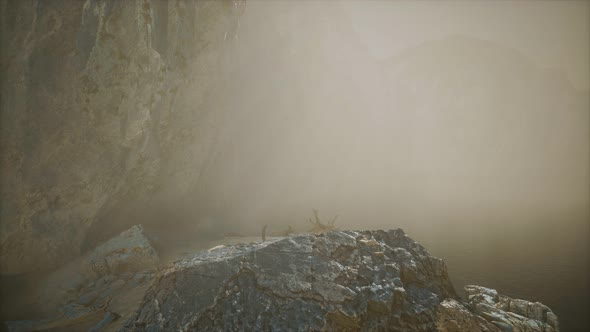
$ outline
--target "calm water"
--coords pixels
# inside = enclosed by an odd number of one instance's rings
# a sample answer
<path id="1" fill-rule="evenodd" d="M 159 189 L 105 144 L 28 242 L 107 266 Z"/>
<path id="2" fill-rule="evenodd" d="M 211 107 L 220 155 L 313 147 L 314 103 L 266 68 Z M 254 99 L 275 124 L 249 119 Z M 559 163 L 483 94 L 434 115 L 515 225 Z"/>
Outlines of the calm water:
<path id="1" fill-rule="evenodd" d="M 590 309 L 588 234 L 585 230 L 559 228 L 553 229 L 544 229 L 532 230 L 528 228 L 520 231 L 508 230 L 504 232 L 500 229 L 494 232 L 472 231 L 439 233 L 438 235 L 424 234 L 409 235 L 426 246 L 433 255 L 444 259 L 448 267 L 449 273 L 457 291 L 463 297 L 463 285 L 476 284 L 496 289 L 500 292 L 512 297 L 542 302 L 550 307 L 559 316 L 561 331 L 590 331 L 589 317 Z"/>

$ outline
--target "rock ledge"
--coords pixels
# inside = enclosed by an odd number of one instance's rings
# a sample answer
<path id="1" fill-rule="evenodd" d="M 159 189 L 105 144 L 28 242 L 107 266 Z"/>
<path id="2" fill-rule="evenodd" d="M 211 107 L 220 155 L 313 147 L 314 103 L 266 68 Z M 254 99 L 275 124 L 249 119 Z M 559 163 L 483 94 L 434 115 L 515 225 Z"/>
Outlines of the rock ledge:
<path id="1" fill-rule="evenodd" d="M 540 303 L 517 299 L 513 299 L 507 296 L 499 294 L 496 290 L 474 285 L 465 286 L 465 290 L 468 297 L 468 303 L 464 304 L 452 299 L 447 299 L 440 304 L 436 325 L 438 331 L 448 332 L 457 331 L 520 331 L 524 332 L 533 331 L 550 332 L 559 331 L 559 325 L 557 317 L 548 307 Z"/>

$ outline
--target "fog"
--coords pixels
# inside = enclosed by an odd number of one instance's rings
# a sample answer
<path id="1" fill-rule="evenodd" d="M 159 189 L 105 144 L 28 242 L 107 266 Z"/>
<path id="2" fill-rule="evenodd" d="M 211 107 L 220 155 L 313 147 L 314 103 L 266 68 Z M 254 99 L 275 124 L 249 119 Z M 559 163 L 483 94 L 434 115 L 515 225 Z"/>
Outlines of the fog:
<path id="1" fill-rule="evenodd" d="M 187 2 L 151 2 L 143 4 L 88 2 L 83 5 L 60 2 L 4 7 L 21 15 L 3 14 L 3 45 L 14 46 L 15 52 L 3 50 L 4 68 L 16 78 L 3 90 L 3 146 L 8 152 L 3 163 L 3 224 L 3 248 L 8 249 L 2 272 L 19 281 L 23 272 L 42 278 L 38 270 L 55 268 L 133 225 L 142 224 L 164 262 L 187 244 L 203 249 L 227 235 L 257 236 L 265 226 L 271 236 L 291 228 L 296 232 L 310 232 L 309 218 L 316 209 L 323 222 L 336 218 L 337 229 L 402 229 L 447 264 L 457 290 L 470 283 L 496 288 L 504 294 L 542 302 L 556 310 L 564 330 L 587 329 L 590 216 L 590 3 L 586 1 L 248 1 L 209 6 Z M 235 17 L 228 5 L 243 11 L 234 30 Z M 57 15 L 64 8 L 77 15 Z M 142 26 L 133 22 L 142 11 Z M 196 45 L 177 47 L 191 39 Z"/>
<path id="2" fill-rule="evenodd" d="M 569 58 L 588 55 L 588 38 L 576 29 L 588 23 L 588 15 L 581 15 L 588 6 L 583 3 L 564 3 L 560 11 L 549 13 L 542 2 L 536 12 L 530 3 L 516 22 L 511 11 L 510 29 L 499 23 L 511 7 L 499 4 L 493 13 L 498 20 L 485 19 L 476 30 L 469 29 L 469 21 L 475 26 L 478 21 L 469 15 L 472 5 L 419 3 L 412 7 L 407 3 L 359 2 L 341 3 L 314 1 L 290 2 L 249 1 L 240 20 L 235 48 L 227 50 L 229 78 L 219 90 L 217 107 L 224 114 L 219 123 L 218 138 L 195 199 L 208 216 L 243 232 L 257 232 L 264 223 L 277 230 L 290 225 L 299 230 L 307 230 L 305 220 L 314 208 L 327 218 L 338 215 L 338 226 L 345 228 L 401 227 L 436 232 L 450 224 L 502 228 L 536 228 L 538 224 L 575 226 L 577 235 L 586 231 L 588 212 L 588 109 L 587 78 L 576 78 L 587 67 L 573 68 Z M 550 21 L 566 37 L 561 44 L 552 43 L 556 36 L 538 36 L 536 46 L 543 45 L 548 52 L 537 52 L 524 37 L 519 49 L 512 47 L 519 41 L 518 32 L 537 26 L 541 32 L 547 31 L 546 22 L 530 18 L 532 12 L 559 17 Z M 463 10 L 469 18 L 463 26 L 449 24 L 458 17 L 456 10 Z M 547 66 L 545 53 L 568 54 Z M 405 13 L 415 15 L 389 27 L 383 21 L 398 20 Z M 392 28 L 375 36 L 369 34 L 377 28 Z M 488 12 L 479 8 L 479 16 Z M 566 35 L 575 30 L 578 36 Z"/>
<path id="3" fill-rule="evenodd" d="M 200 230 L 255 235 L 267 224 L 272 233 L 292 227 L 297 231 L 309 231 L 307 219 L 315 208 L 324 220 L 338 216 L 336 226 L 342 229 L 401 228 L 447 262 L 458 289 L 465 283 L 490 283 L 510 294 L 541 300 L 557 308 L 566 328 L 587 326 L 582 317 L 589 304 L 582 294 L 588 290 L 589 182 L 589 11 L 587 2 L 395 2 L 249 1 L 245 7 L 233 48 L 227 50 L 227 78 L 216 97 L 216 106 L 223 116 L 218 123 L 216 144 L 201 175 L 202 180 L 187 204 L 191 206 L 188 220 L 196 221 Z M 554 292 L 539 292 L 551 282 Z"/>

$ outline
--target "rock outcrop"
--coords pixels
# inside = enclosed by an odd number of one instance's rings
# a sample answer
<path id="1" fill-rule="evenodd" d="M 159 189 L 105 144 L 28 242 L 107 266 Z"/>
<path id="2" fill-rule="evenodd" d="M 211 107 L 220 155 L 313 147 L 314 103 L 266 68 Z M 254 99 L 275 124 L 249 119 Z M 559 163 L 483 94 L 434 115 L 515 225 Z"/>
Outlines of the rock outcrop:
<path id="1" fill-rule="evenodd" d="M 109 274 L 115 273 L 117 274 L 129 272 L 136 272 L 155 267 L 158 262 L 158 256 L 148 240 L 143 233 L 143 229 L 140 225 L 136 225 L 114 238 L 99 246 L 88 256 L 87 260 L 93 272 L 99 277 Z"/>
<path id="2" fill-rule="evenodd" d="M 496 290 L 474 285 L 464 286 L 468 299 L 467 304 L 463 304 L 453 299 L 446 299 L 440 304 L 436 324 L 437 330 L 442 332 L 465 331 L 472 331 L 477 332 L 492 331 L 550 332 L 559 331 L 559 324 L 557 316 L 546 306 L 541 303 L 511 298 L 507 296 L 499 294 Z"/>
<path id="3" fill-rule="evenodd" d="M 138 302 L 153 278 L 159 262 L 158 256 L 145 235 L 141 225 L 136 225 L 97 247 L 92 251 L 48 275 L 38 286 L 36 297 L 36 311 L 43 313 L 43 317 L 33 317 L 29 320 L 8 322 L 5 327 L 10 331 L 34 331 L 51 329 L 73 331 L 87 330 L 95 326 L 117 326 L 113 322 L 127 319 L 135 310 Z"/>
<path id="4" fill-rule="evenodd" d="M 156 269 L 157 257 L 142 232 L 141 226 L 135 226 L 98 247 L 77 264 L 77 268 L 67 267 L 47 279 L 43 286 L 42 302 L 54 310 L 43 319 L 9 322 L 6 326 L 9 331 L 24 331 L 57 328 L 75 331 L 90 329 L 114 331 L 217 331 L 221 330 L 270 331 L 404 331 L 558 332 L 558 319 L 549 308 L 540 303 L 533 303 L 501 295 L 495 290 L 477 286 L 466 286 L 467 303 L 458 298 L 450 281 L 444 261 L 430 255 L 426 249 L 411 239 L 400 229 L 385 231 L 333 231 L 322 234 L 303 234 L 250 244 L 221 245 L 177 261 L 165 268 Z M 106 267 L 98 271 L 91 269 L 98 260 Z"/>
<path id="5" fill-rule="evenodd" d="M 432 256 L 421 246 L 398 229 L 387 231 L 337 231 L 316 235 L 299 235 L 264 243 L 217 247 L 188 259 L 178 261 L 163 271 L 148 291 L 135 317 L 127 322 L 124 331 L 153 331 L 162 330 L 201 331 L 234 330 L 286 331 L 295 329 L 305 331 L 491 331 L 558 331 L 557 317 L 546 306 L 500 295 L 494 290 L 476 286 L 465 287 L 469 296 L 468 303 L 460 302 L 449 279 L 444 261 Z"/>
<path id="6" fill-rule="evenodd" d="M 141 225 L 136 225 L 117 236 L 102 244 L 89 253 L 77 259 L 48 275 L 40 289 L 41 301 L 45 303 L 55 303 L 55 307 L 59 306 L 60 298 L 67 297 L 70 293 L 75 292 L 88 283 L 97 281 L 103 278 L 107 280 L 117 280 L 115 276 L 139 273 L 156 268 L 159 262 L 158 255 L 144 234 Z"/>
<path id="7" fill-rule="evenodd" d="M 153 271 L 158 267 L 159 257 L 144 234 L 143 229 L 140 225 L 136 225 L 97 247 L 89 253 L 50 274 L 40 286 L 39 291 L 39 300 L 44 305 L 42 309 L 50 315 L 58 315 L 72 310 L 72 303 L 85 307 L 90 307 L 104 303 L 109 297 L 113 297 L 115 303 L 116 303 L 124 285 L 128 287 L 137 286 L 138 282 L 148 282 Z"/>
<path id="8" fill-rule="evenodd" d="M 164 271 L 147 293 L 136 317 L 126 326 L 126 331 L 179 330 L 289 330 L 295 326 L 300 330 L 384 330 L 429 331 L 433 328 L 438 304 L 445 298 L 457 297 L 448 277 L 446 267 L 442 260 L 430 256 L 426 250 L 399 230 L 387 231 L 336 231 L 321 235 L 301 235 L 262 243 L 219 247 L 186 260 L 178 261 Z"/>

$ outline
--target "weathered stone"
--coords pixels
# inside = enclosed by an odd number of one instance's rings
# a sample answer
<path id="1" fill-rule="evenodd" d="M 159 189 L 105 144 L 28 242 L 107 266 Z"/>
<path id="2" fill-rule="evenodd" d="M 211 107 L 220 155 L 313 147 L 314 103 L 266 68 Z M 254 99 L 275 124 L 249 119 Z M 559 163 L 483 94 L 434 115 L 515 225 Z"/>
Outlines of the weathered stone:
<path id="1" fill-rule="evenodd" d="M 2 203 L 0 222 L 0 272 L 10 274 L 54 268 L 66 263 L 117 233 L 133 225 L 130 206 L 147 208 L 160 197 L 156 194 L 173 192 L 175 197 L 182 197 L 195 186 L 216 139 L 220 112 L 211 112 L 211 94 L 231 65 L 221 54 L 235 39 L 238 20 L 243 8 L 241 0 L 213 1 L 176 0 L 172 1 L 89 1 L 2 1 L 0 13 L 1 112 L 0 199 Z"/>
<path id="2" fill-rule="evenodd" d="M 503 331 L 538 332 L 559 331 L 557 318 L 546 305 L 538 303 L 533 303 L 523 300 L 512 299 L 499 293 L 495 290 L 479 286 L 468 285 L 465 289 L 469 299 L 469 303 L 465 304 L 452 300 L 445 300 L 440 304 L 437 316 L 437 329 L 442 332 L 463 331 Z M 518 313 L 509 311 L 510 307 Z M 522 312 L 529 316 L 521 315 Z M 529 308 L 525 312 L 524 308 Z"/>
<path id="3" fill-rule="evenodd" d="M 547 321 L 548 324 L 556 331 L 560 330 L 558 329 L 559 325 L 558 318 L 553 312 L 550 311 L 546 313 Z"/>
<path id="4" fill-rule="evenodd" d="M 535 303 L 520 299 L 513 299 L 504 295 L 499 295 L 496 290 L 478 286 L 466 286 L 465 289 L 469 299 L 469 306 L 475 314 L 480 316 L 499 327 L 504 331 L 530 331 L 532 332 L 559 331 L 559 326 L 557 318 L 549 308 L 541 303 L 535 302 Z"/>
<path id="5" fill-rule="evenodd" d="M 483 287 L 475 285 L 466 285 L 464 288 L 469 300 L 477 296 L 479 302 L 484 301 L 489 304 L 492 305 L 499 301 L 498 294 L 496 290 Z"/>
<path id="6" fill-rule="evenodd" d="M 525 317 L 528 317 L 528 312 L 529 302 L 524 300 L 516 299 L 511 299 L 510 304 L 509 311 Z"/>
<path id="7" fill-rule="evenodd" d="M 473 285 L 467 286 L 468 304 L 459 301 L 449 280 L 444 262 L 431 256 L 424 248 L 409 238 L 400 230 L 385 231 L 336 231 L 325 234 L 308 234 L 256 243 L 218 246 L 174 263 L 154 276 L 152 272 L 144 271 L 102 276 L 96 281 L 80 281 L 75 285 L 86 293 L 72 300 L 72 292 L 65 293 L 66 297 L 58 306 L 60 313 L 57 319 L 13 322 L 5 324 L 10 331 L 24 331 L 40 327 L 74 327 L 80 329 L 136 331 L 198 330 L 203 331 L 232 330 L 298 330 L 353 331 L 429 331 L 452 332 L 468 331 L 481 332 L 558 332 L 558 319 L 546 305 L 506 297 L 493 289 Z M 93 258 L 119 250 L 119 240 L 135 246 L 142 244 L 141 227 L 135 227 L 95 250 Z M 528 317 L 508 310 L 521 312 L 525 307 Z"/>
<path id="8" fill-rule="evenodd" d="M 498 327 L 503 331 L 510 332 L 512 332 L 514 329 L 512 325 L 508 323 L 496 321 L 492 321 L 492 324 L 496 325 Z"/>
<path id="9" fill-rule="evenodd" d="M 119 274 L 125 272 L 134 272 L 146 270 L 154 267 L 158 262 L 158 256 L 148 240 L 143 233 L 143 229 L 140 225 L 136 225 L 94 249 L 85 260 L 92 270 L 98 277 L 107 274 Z"/>
<path id="10" fill-rule="evenodd" d="M 117 275 L 123 273 L 145 272 L 156 267 L 159 261 L 157 254 L 144 234 L 141 225 L 136 225 L 98 247 L 87 255 L 76 260 L 49 275 L 39 286 L 39 295 L 43 303 L 50 307 L 56 308 L 67 299 L 72 291 L 68 292 L 75 284 L 79 290 L 84 284 L 86 290 L 91 288 L 112 290 L 124 286 L 125 280 L 117 279 Z M 96 291 L 92 291 L 80 298 L 86 305 L 93 302 L 85 300 Z M 99 297 L 107 296 L 111 291 L 103 291 Z"/>
<path id="11" fill-rule="evenodd" d="M 429 331 L 434 328 L 437 307 L 444 298 L 456 296 L 443 264 L 399 230 L 385 231 L 336 231 L 321 235 L 303 235 L 256 244 L 227 246 L 199 254 L 190 259 L 182 260 L 167 268 L 148 291 L 132 325 L 125 330 L 135 331 L 166 330 L 289 330 L 296 326 L 300 330 L 400 330 Z M 371 259 L 379 252 L 384 254 L 379 260 Z"/>
<path id="12" fill-rule="evenodd" d="M 476 332 L 493 332 L 502 331 L 498 327 L 489 322 L 485 319 L 468 310 L 464 305 L 457 301 L 452 299 L 447 299 L 440 303 L 437 314 L 436 327 L 437 331 L 444 332 L 461 332 L 465 331 Z"/>

